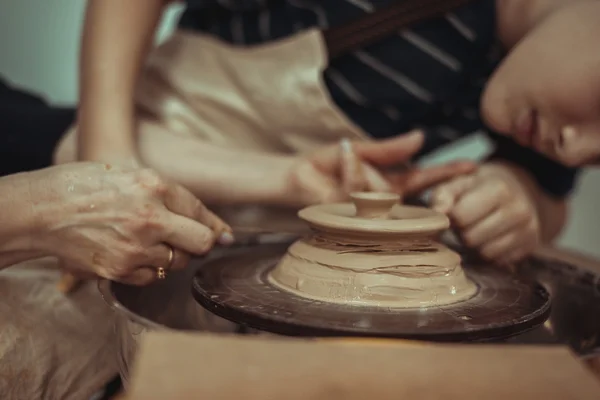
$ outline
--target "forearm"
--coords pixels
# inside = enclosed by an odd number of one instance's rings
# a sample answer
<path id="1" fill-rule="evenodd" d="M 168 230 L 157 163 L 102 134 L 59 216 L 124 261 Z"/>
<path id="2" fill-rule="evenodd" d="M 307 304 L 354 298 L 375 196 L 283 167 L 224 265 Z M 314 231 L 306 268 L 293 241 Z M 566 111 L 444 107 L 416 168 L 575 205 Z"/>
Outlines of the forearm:
<path id="1" fill-rule="evenodd" d="M 297 206 L 293 198 L 289 197 L 289 173 L 294 161 L 293 157 L 269 154 L 262 154 L 243 152 L 236 152 L 215 146 L 212 148 L 206 147 L 207 155 L 198 157 L 206 164 L 201 179 L 184 179 L 192 176 L 183 169 L 179 170 L 180 182 L 188 188 L 208 205 L 241 204 L 258 204 L 291 207 Z"/>
<path id="2" fill-rule="evenodd" d="M 557 199 L 545 193 L 535 181 L 531 174 L 524 169 L 510 162 L 495 159 L 486 163 L 486 164 L 500 167 L 518 181 L 522 187 L 526 190 L 537 210 L 540 227 L 541 239 L 543 243 L 550 243 L 559 235 L 566 223 L 568 212 L 568 201 L 565 199 Z"/>
<path id="3" fill-rule="evenodd" d="M 296 161 L 296 156 L 267 153 L 259 153 L 241 149 L 233 149 L 163 132 L 158 128 L 147 126 L 139 139 L 139 153 L 144 163 L 168 178 L 183 185 L 208 205 L 241 204 L 266 204 L 293 207 L 298 206 L 290 194 L 289 185 L 290 172 Z"/>
<path id="4" fill-rule="evenodd" d="M 43 206 L 36 203 L 31 194 L 31 181 L 28 176 L 31 173 L 22 173 L 0 178 L 0 220 L 0 269 L 24 261 L 49 255 L 42 252 L 34 241 L 34 233 L 41 223 L 40 212 Z"/>
<path id="5" fill-rule="evenodd" d="M 89 0 L 87 9 L 81 50 L 80 73 L 80 95 L 78 155 L 80 159 L 91 160 L 104 160 L 107 155 L 113 158 L 129 158 L 135 154 L 134 121 L 134 93 L 140 71 L 154 39 L 154 34 L 167 0 Z"/>
<path id="6" fill-rule="evenodd" d="M 563 7 L 576 3 L 584 1 L 595 1 L 593 0 L 496 0 L 497 20 L 497 33 L 500 40 L 507 50 L 515 45 L 532 29 L 550 14 Z"/>

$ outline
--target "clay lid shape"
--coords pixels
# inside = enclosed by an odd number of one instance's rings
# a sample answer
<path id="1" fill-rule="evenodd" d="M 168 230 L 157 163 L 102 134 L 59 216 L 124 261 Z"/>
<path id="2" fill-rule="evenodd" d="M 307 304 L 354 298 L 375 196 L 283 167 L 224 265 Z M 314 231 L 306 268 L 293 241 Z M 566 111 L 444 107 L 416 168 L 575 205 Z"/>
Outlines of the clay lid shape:
<path id="1" fill-rule="evenodd" d="M 400 196 L 394 193 L 376 192 L 355 192 L 350 195 L 353 203 L 340 203 L 317 205 L 302 209 L 298 214 L 300 218 L 304 220 L 314 229 L 324 231 L 337 231 L 347 233 L 353 232 L 363 234 L 372 234 L 378 236 L 395 235 L 402 234 L 431 235 L 441 232 L 449 227 L 449 221 L 446 216 L 429 209 L 402 205 L 398 204 Z"/>

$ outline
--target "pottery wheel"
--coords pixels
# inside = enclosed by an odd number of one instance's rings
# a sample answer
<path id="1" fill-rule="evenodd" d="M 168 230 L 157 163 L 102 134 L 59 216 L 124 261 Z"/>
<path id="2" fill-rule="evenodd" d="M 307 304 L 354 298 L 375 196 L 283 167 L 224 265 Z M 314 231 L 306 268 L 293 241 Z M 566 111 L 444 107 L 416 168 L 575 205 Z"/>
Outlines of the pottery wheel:
<path id="1" fill-rule="evenodd" d="M 532 283 L 512 276 L 494 267 L 466 267 L 467 276 L 475 282 L 478 288 L 476 295 L 466 301 L 442 307 L 416 308 L 359 307 L 312 300 L 281 290 L 270 283 L 268 277 L 269 273 L 285 253 L 287 245 L 262 245 L 211 260 L 202 266 L 193 280 L 193 295 L 204 308 L 221 317 L 246 326 L 268 332 L 291 336 L 348 336 L 381 337 L 443 341 L 487 341 L 503 339 L 529 330 L 543 323 L 548 316 L 550 308 L 549 296 L 543 288 Z"/>
<path id="2" fill-rule="evenodd" d="M 311 232 L 286 248 L 275 246 L 260 246 L 248 252 L 224 257 L 209 262 L 201 268 L 194 280 L 194 292 L 197 300 L 216 315 L 265 331 L 289 335 L 330 336 L 350 335 L 472 341 L 497 339 L 513 335 L 536 326 L 548 316 L 549 298 L 543 289 L 494 268 L 465 268 L 460 255 L 439 241 L 440 234 L 450 226 L 447 216 L 426 208 L 398 204 L 399 196 L 391 193 L 358 192 L 351 194 L 352 203 L 323 204 L 307 207 L 297 214 L 311 227 Z"/>

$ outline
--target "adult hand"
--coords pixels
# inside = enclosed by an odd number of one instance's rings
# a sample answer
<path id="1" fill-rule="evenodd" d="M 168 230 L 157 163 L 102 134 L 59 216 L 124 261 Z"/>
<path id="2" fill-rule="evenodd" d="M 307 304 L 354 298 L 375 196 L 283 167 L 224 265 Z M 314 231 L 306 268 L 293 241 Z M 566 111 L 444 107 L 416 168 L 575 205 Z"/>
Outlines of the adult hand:
<path id="1" fill-rule="evenodd" d="M 350 192 L 363 191 L 393 192 L 400 194 L 402 197 L 418 193 L 434 185 L 454 177 L 474 171 L 476 167 L 472 162 L 462 161 L 422 169 L 414 168 L 395 173 L 392 168 L 406 164 L 416 154 L 423 144 L 423 134 L 417 131 L 390 139 L 375 141 L 354 141 L 344 140 L 338 145 L 332 145 L 303 157 L 293 166 L 290 176 L 290 196 L 299 206 L 348 200 Z"/>
<path id="2" fill-rule="evenodd" d="M 209 251 L 217 240 L 228 245 L 233 239 L 230 228 L 210 211 L 194 196 L 181 186 L 164 180 L 151 170 L 108 165 L 100 163 L 72 163 L 50 168 L 33 173 L 31 200 L 37 209 L 36 213 L 41 216 L 40 224 L 33 232 L 32 243 L 47 253 L 59 258 L 63 265 L 124 283 L 141 285 L 150 283 L 157 278 L 157 268 L 180 269 L 186 266 L 190 254 L 201 255 Z M 170 263 L 171 249 L 174 257 Z"/>
<path id="3" fill-rule="evenodd" d="M 448 215 L 463 241 L 467 246 L 477 250 L 485 258 L 502 264 L 517 261 L 530 253 L 540 243 L 540 222 L 534 203 L 527 190 L 506 166 L 495 164 L 486 164 L 479 167 L 477 172 L 465 176 L 457 177 L 435 188 L 432 195 L 432 207 L 438 211 Z"/>

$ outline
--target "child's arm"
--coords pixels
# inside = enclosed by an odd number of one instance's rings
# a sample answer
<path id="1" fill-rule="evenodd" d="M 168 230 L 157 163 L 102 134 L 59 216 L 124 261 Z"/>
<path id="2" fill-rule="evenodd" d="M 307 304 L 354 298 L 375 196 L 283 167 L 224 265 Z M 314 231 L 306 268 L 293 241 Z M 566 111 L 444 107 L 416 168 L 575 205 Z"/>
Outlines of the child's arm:
<path id="1" fill-rule="evenodd" d="M 498 37 L 507 49 L 511 48 L 518 42 L 533 28 L 546 17 L 553 12 L 562 7 L 575 3 L 588 0 L 496 0 L 497 20 Z"/>
<path id="2" fill-rule="evenodd" d="M 134 92 L 143 62 L 153 43 L 154 35 L 164 8 L 171 0 L 89 0 L 86 15 L 82 45 L 80 69 L 80 92 L 78 158 L 82 160 L 90 160 L 131 163 L 136 161 L 134 99 Z"/>

